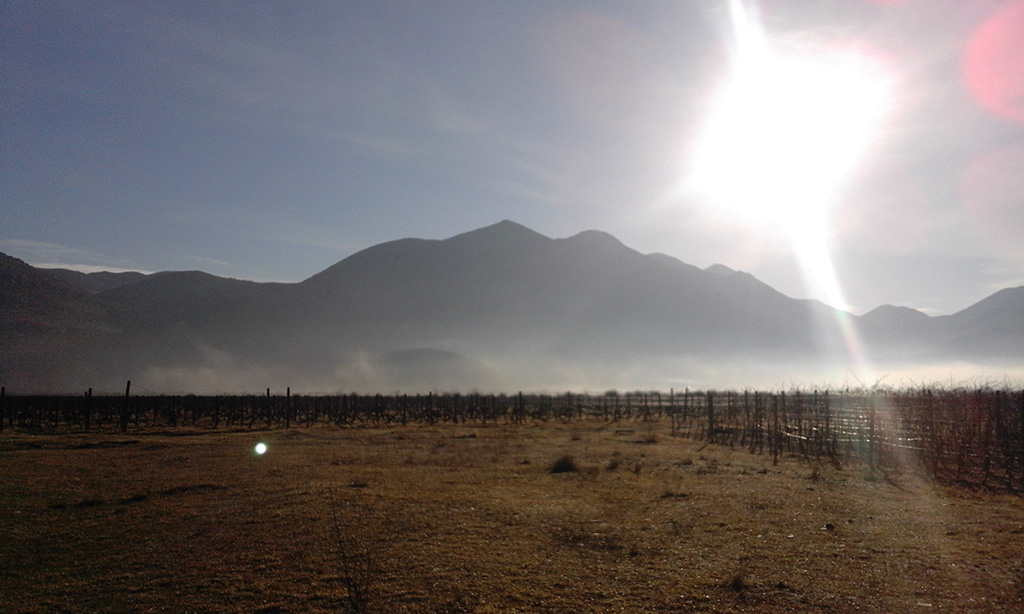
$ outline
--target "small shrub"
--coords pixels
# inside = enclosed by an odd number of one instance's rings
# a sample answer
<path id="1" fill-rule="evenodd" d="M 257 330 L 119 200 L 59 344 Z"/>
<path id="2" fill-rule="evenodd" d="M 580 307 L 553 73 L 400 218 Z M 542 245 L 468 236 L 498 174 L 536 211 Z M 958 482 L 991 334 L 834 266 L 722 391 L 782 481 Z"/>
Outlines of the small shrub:
<path id="1" fill-rule="evenodd" d="M 660 497 L 662 499 L 682 498 L 686 498 L 689 496 L 688 493 L 670 490 L 665 490 Z"/>
<path id="2" fill-rule="evenodd" d="M 745 576 L 742 572 L 738 572 L 727 583 L 728 588 L 737 593 L 741 593 L 747 588 Z"/>
<path id="3" fill-rule="evenodd" d="M 637 443 L 644 444 L 652 444 L 657 443 L 658 439 L 653 425 L 649 424 L 644 427 L 644 428 L 640 438 L 637 441 Z"/>
<path id="4" fill-rule="evenodd" d="M 558 473 L 577 472 L 579 469 L 571 455 L 564 455 L 555 461 L 550 467 L 549 472 L 553 474 Z"/>

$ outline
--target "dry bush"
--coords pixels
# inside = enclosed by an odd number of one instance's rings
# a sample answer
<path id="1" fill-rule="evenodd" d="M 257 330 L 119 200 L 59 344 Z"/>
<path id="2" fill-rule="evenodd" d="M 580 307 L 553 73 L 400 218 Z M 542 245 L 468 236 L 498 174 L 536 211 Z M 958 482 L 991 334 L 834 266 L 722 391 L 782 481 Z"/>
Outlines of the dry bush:
<path id="1" fill-rule="evenodd" d="M 549 469 L 549 473 L 555 474 L 560 473 L 578 472 L 579 468 L 571 455 L 563 455 L 552 464 Z"/>

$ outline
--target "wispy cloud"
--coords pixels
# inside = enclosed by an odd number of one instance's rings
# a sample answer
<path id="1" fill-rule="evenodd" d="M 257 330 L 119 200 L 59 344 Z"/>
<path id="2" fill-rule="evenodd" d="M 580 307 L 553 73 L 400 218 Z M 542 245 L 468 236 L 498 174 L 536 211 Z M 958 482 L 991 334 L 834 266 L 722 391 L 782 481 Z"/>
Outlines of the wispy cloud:
<path id="1" fill-rule="evenodd" d="M 151 272 L 132 266 L 131 262 L 86 250 L 60 244 L 40 241 L 12 238 L 0 238 L 0 249 L 25 260 L 34 266 L 42 268 L 64 268 L 88 273 L 101 271 L 120 272 L 136 271 L 146 273 Z"/>
<path id="2" fill-rule="evenodd" d="M 216 259 L 205 257 L 191 255 L 193 256 L 187 256 L 189 260 L 220 267 L 230 267 L 229 263 Z"/>
<path id="3" fill-rule="evenodd" d="M 38 268 L 49 269 L 66 269 L 86 273 L 108 272 L 113 273 L 118 273 L 135 272 L 145 274 L 152 274 L 154 271 L 131 268 L 124 268 L 101 265 L 87 265 L 71 263 L 56 263 L 43 262 L 32 265 Z"/>
<path id="4" fill-rule="evenodd" d="M 6 249 L 27 251 L 34 252 L 43 252 L 69 254 L 75 253 L 88 255 L 89 253 L 84 250 L 80 250 L 59 244 L 33 240 L 10 238 L 0 238 L 0 247 Z"/>
<path id="5" fill-rule="evenodd" d="M 10 238 L 0 238 L 0 247 L 5 251 L 14 252 L 34 261 L 75 260 L 95 261 L 103 259 L 102 257 L 86 250 L 75 248 L 60 244 L 33 240 Z"/>

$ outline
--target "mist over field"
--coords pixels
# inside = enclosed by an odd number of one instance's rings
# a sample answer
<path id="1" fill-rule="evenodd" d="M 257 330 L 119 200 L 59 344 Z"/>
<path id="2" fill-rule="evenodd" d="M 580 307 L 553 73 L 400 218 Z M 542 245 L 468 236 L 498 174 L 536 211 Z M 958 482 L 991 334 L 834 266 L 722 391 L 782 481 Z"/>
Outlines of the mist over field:
<path id="1" fill-rule="evenodd" d="M 372 393 L 477 392 L 583 392 L 595 394 L 610 391 L 708 389 L 724 390 L 853 389 L 877 387 L 910 388 L 1002 387 L 1017 388 L 1024 386 L 1024 369 L 1015 364 L 979 364 L 960 361 L 931 364 L 879 364 L 857 371 L 845 365 L 828 366 L 804 362 L 750 361 L 739 360 L 717 363 L 689 358 L 652 361 L 632 360 L 619 364 L 571 364 L 541 355 L 516 361 L 510 357 L 457 357 L 455 366 L 449 362 L 396 365 L 367 355 L 327 369 L 323 364 L 307 370 L 291 366 L 281 367 L 239 366 L 223 361 L 200 365 L 150 368 L 138 377 L 139 390 L 174 393 L 216 394 L 263 390 L 267 386 L 278 392 L 287 387 L 301 394 Z M 118 382 L 112 382 L 109 392 L 116 392 Z"/>

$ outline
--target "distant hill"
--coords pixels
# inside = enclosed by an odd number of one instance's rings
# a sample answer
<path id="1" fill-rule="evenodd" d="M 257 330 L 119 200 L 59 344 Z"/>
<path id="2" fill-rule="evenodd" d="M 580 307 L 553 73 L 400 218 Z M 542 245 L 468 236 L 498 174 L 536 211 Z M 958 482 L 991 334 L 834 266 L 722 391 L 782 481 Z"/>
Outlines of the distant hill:
<path id="1" fill-rule="evenodd" d="M 116 310 L 100 302 L 88 292 L 5 254 L 0 253 L 0 383 L 12 388 L 42 389 L 59 388 L 66 381 L 72 380 L 89 361 L 91 348 L 116 334 L 121 320 Z"/>
<path id="2" fill-rule="evenodd" d="M 961 311 L 941 319 L 943 338 L 938 350 L 942 354 L 959 356 L 968 359 L 993 357 L 1010 358 L 1020 358 L 1024 353 L 1024 286 L 1004 289 Z"/>
<path id="3" fill-rule="evenodd" d="M 1007 289 L 953 316 L 932 317 L 908 308 L 883 306 L 859 318 L 817 302 L 789 298 L 750 275 L 719 264 L 702 270 L 663 254 L 641 254 L 604 232 L 590 231 L 555 240 L 513 222 L 505 221 L 443 240 L 401 239 L 367 248 L 297 284 L 261 283 L 222 278 L 197 271 L 94 278 L 40 270 L 5 255 L 0 261 L 3 368 L 0 381 L 12 389 L 76 390 L 85 386 L 118 387 L 126 378 L 154 391 L 235 391 L 285 385 L 318 390 L 528 389 L 591 386 L 607 388 L 672 381 L 739 381 L 752 369 L 788 384 L 800 373 L 843 372 L 852 352 L 864 352 L 871 360 L 931 362 L 973 360 L 1024 361 L 1024 288 Z M 849 348 L 854 336 L 864 347 Z"/>

